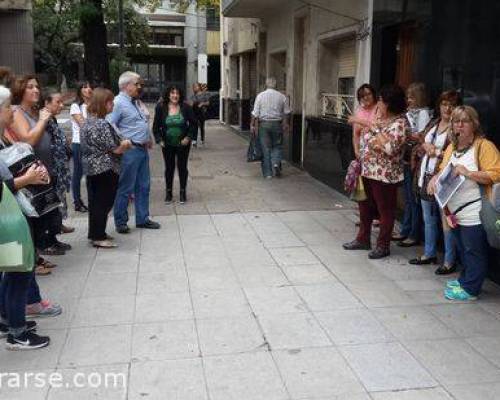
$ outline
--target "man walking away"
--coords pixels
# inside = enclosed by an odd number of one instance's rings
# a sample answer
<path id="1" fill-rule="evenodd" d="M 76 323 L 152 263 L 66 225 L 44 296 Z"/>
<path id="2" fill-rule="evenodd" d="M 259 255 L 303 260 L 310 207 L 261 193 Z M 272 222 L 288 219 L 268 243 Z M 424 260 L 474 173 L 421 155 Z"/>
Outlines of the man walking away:
<path id="1" fill-rule="evenodd" d="M 263 153 L 262 166 L 262 173 L 265 178 L 272 178 L 273 175 L 277 177 L 281 176 L 281 164 L 283 149 L 283 132 L 288 133 L 289 127 L 288 121 L 290 110 L 287 97 L 276 90 L 276 79 L 271 77 L 266 80 L 266 90 L 258 94 L 255 100 L 254 107 L 252 114 L 251 131 L 253 135 L 258 135 L 261 145 Z"/>
<path id="2" fill-rule="evenodd" d="M 114 98 L 114 111 L 107 116 L 108 121 L 116 127 L 123 139 L 129 139 L 134 146 L 122 156 L 120 175 L 117 193 L 114 205 L 114 219 L 117 232 L 122 234 L 129 233 L 127 208 L 130 194 L 134 194 L 135 198 L 136 228 L 159 229 L 160 225 L 149 218 L 150 171 L 149 166 L 149 155 L 148 151 L 152 145 L 149 129 L 148 117 L 137 102 L 141 92 L 142 82 L 140 77 L 136 72 L 126 71 L 119 78 L 118 85 L 121 92 Z"/>

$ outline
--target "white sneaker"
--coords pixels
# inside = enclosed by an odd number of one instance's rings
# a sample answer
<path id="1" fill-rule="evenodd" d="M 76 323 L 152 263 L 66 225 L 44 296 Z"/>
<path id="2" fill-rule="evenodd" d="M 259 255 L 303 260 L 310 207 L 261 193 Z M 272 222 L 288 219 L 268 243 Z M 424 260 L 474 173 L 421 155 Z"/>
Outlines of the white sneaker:
<path id="1" fill-rule="evenodd" d="M 196 147 L 197 147 L 197 141 L 195 140 L 193 140 L 192 143 L 193 146 Z"/>

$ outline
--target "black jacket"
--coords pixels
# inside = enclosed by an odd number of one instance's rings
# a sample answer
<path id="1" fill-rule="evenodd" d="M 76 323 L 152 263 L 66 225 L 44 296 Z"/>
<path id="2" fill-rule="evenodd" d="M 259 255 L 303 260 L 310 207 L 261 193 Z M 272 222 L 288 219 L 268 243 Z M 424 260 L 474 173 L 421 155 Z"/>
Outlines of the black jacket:
<path id="1" fill-rule="evenodd" d="M 167 128 L 165 122 L 167 116 L 168 116 L 167 106 L 162 100 L 156 105 L 153 126 L 153 132 L 156 143 L 160 143 L 163 139 L 164 142 L 167 135 Z M 181 140 L 187 136 L 192 140 L 196 140 L 198 127 L 196 118 L 192 109 L 189 105 L 183 104 L 182 103 L 180 111 L 184 119 L 184 124 L 182 128 L 182 133 Z"/>

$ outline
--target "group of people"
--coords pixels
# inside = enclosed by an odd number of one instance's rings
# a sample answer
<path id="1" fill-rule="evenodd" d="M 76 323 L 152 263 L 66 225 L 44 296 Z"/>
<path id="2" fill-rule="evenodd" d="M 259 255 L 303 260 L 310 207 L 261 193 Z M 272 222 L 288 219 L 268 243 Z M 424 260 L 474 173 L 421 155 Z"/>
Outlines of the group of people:
<path id="1" fill-rule="evenodd" d="M 128 209 L 130 201 L 134 202 L 136 228 L 159 229 L 161 225 L 150 218 L 149 205 L 150 183 L 149 151 L 155 142 L 161 146 L 165 162 L 166 203 L 173 201 L 173 176 L 177 164 L 180 184 L 179 200 L 183 204 L 187 199 L 186 190 L 188 175 L 187 163 L 191 144 L 195 142 L 201 127 L 201 145 L 205 140 L 203 125 L 207 115 L 208 99 L 198 83 L 193 87 L 194 95 L 190 102 L 185 102 L 180 87 L 170 86 L 156 106 L 152 133 L 150 129 L 150 113 L 141 99 L 143 81 L 136 72 L 127 71 L 120 76 L 118 83 L 120 92 L 116 97 L 110 90 L 100 87 L 95 88 L 87 81 L 77 88 L 76 100 L 70 107 L 72 134 L 69 141 L 56 119 L 64 107 L 62 93 L 42 93 L 39 79 L 33 75 L 17 77 L 1 75 L 0 87 L 0 185 L 15 194 L 24 187 L 39 186 L 54 188 L 59 201 L 53 210 L 37 216 L 26 216 L 35 250 L 34 265 L 26 272 L 6 272 L 2 274 L 0 286 L 0 337 L 7 337 L 7 348 L 14 350 L 34 349 L 48 346 L 50 337 L 38 335 L 36 322 L 26 319 L 59 315 L 62 311 L 61 306 L 41 297 L 36 275 L 49 275 L 57 265 L 42 257 L 62 255 L 71 250 L 71 246 L 59 240 L 59 235 L 74 232 L 73 228 L 62 223 L 68 214 L 66 195 L 71 189 L 75 212 L 88 212 L 88 238 L 92 246 L 105 249 L 116 247 L 114 238 L 106 232 L 109 213 L 113 210 L 116 233 L 125 234 L 130 233 Z M 20 175 L 14 177 L 1 151 L 17 144 L 29 144 L 36 162 Z M 85 174 L 87 201 L 82 199 L 81 182 Z M 72 159 L 72 172 L 69 164 Z"/>
<path id="2" fill-rule="evenodd" d="M 445 298 L 452 300 L 475 300 L 479 294 L 488 269 L 488 243 L 480 214 L 483 197 L 491 200 L 492 186 L 500 181 L 500 153 L 494 144 L 484 137 L 476 110 L 462 104 L 459 92 L 451 90 L 440 93 L 434 112 L 428 108 L 426 89 L 423 83 L 412 83 L 405 91 L 397 85 L 383 86 L 377 95 L 375 88 L 369 84 L 362 85 L 357 91 L 358 109 L 349 121 L 353 126 L 353 144 L 355 157 L 360 166 L 360 179 L 358 183 L 364 190 L 365 198 L 359 202 L 360 222 L 357 237 L 352 241 L 343 245 L 345 250 L 371 250 L 367 256 L 372 259 L 379 259 L 390 255 L 390 241 L 397 241 L 397 246 L 408 247 L 419 245 L 422 232 L 424 237 L 424 254 L 409 260 L 410 265 L 438 264 L 438 242 L 443 238 L 444 260 L 434 273 L 441 275 L 456 272 L 458 261 L 462 267 L 458 280 L 448 281 L 444 291 Z M 450 163 L 455 176 L 462 175 L 465 179 L 442 209 L 434 197 L 439 176 Z M 398 188 L 402 185 L 404 195 L 404 213 L 399 234 L 394 233 Z M 375 248 L 371 244 L 371 232 L 375 221 L 380 228 Z"/>

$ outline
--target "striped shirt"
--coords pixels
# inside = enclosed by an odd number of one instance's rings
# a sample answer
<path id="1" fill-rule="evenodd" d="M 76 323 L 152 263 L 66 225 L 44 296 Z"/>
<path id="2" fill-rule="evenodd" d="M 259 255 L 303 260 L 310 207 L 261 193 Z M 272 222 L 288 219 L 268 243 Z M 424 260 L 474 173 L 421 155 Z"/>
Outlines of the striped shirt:
<path id="1" fill-rule="evenodd" d="M 270 88 L 258 94 L 255 100 L 254 107 L 252 114 L 256 119 L 267 121 L 281 121 L 285 114 L 290 114 L 290 110 L 287 97 L 278 91 Z"/>

